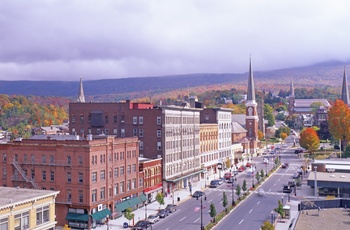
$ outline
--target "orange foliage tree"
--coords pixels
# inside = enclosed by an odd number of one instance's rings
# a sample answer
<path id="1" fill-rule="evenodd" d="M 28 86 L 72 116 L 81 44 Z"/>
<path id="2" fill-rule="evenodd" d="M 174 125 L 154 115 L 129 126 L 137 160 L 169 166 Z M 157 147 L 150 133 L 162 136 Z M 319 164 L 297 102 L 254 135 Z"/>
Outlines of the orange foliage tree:
<path id="1" fill-rule="evenodd" d="M 310 153 L 312 153 L 318 149 L 320 145 L 320 141 L 318 136 L 316 132 L 313 128 L 305 128 L 300 134 L 300 141 L 299 139 L 300 146 L 310 151 Z"/>
<path id="2" fill-rule="evenodd" d="M 287 137 L 288 136 L 285 132 L 281 132 L 280 134 L 280 138 L 284 141 Z"/>
<path id="3" fill-rule="evenodd" d="M 329 131 L 335 139 L 339 139 L 342 140 L 342 146 L 346 146 L 350 138 L 350 110 L 348 106 L 341 100 L 336 100 L 333 106 L 332 106 L 328 112 L 328 123 Z"/>

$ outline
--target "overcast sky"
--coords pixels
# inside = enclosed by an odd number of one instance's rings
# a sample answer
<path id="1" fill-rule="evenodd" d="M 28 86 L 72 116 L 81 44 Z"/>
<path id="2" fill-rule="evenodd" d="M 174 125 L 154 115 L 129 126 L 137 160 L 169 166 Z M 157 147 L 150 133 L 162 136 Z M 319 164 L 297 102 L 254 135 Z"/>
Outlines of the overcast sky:
<path id="1" fill-rule="evenodd" d="M 350 1 L 346 0 L 190 0 L 71 0 L 0 0 L 0 80 L 67 80 L 78 81 L 81 75 L 85 80 L 168 75 L 194 73 L 242 73 L 248 71 L 249 56 L 252 55 L 254 71 L 269 70 L 308 65 L 331 60 L 350 61 Z"/>

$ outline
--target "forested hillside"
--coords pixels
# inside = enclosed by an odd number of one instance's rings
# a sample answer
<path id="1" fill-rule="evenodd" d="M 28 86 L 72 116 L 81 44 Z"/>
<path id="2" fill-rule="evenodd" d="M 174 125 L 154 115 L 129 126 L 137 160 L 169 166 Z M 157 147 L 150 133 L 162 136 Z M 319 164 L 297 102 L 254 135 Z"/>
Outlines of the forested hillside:
<path id="1" fill-rule="evenodd" d="M 16 96 L 0 95 L 0 123 L 1 129 L 6 130 L 12 132 L 14 136 L 18 136 L 27 137 L 33 127 L 47 126 L 57 124 L 62 124 L 64 120 L 68 119 L 68 106 L 69 100 L 65 98 L 51 97 L 43 97 L 31 96 L 27 97 L 21 96 Z"/>

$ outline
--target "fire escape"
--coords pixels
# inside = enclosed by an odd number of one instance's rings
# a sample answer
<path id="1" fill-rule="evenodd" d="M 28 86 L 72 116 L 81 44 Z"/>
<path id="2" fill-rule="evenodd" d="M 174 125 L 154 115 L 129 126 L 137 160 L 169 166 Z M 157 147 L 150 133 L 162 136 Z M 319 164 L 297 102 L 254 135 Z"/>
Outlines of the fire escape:
<path id="1" fill-rule="evenodd" d="M 28 177 L 24 171 L 18 163 L 17 161 L 13 160 L 12 164 L 14 165 L 18 172 L 19 172 L 26 182 L 31 183 L 32 185 L 35 189 L 39 189 L 40 190 L 41 188 L 34 180 L 33 178 L 28 178 Z"/>

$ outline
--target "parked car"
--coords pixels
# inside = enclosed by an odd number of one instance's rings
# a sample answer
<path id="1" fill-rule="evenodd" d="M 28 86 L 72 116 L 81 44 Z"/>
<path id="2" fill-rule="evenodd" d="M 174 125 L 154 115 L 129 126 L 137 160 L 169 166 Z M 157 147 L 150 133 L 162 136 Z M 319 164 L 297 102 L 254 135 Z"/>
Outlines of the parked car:
<path id="1" fill-rule="evenodd" d="M 247 162 L 249 163 L 246 163 L 246 167 L 251 167 L 251 163 Z"/>
<path id="2" fill-rule="evenodd" d="M 148 216 L 146 220 L 153 224 L 159 221 L 159 216 L 155 214 L 152 214 Z"/>
<path id="3" fill-rule="evenodd" d="M 226 179 L 224 178 L 219 178 L 218 181 L 220 185 L 224 183 L 225 180 L 226 182 Z"/>
<path id="4" fill-rule="evenodd" d="M 195 191 L 192 196 L 192 197 L 199 198 L 197 197 L 205 196 L 205 193 L 201 191 Z"/>
<path id="5" fill-rule="evenodd" d="M 295 182 L 293 181 L 289 181 L 288 184 L 289 187 L 294 187 L 295 186 Z"/>
<path id="6" fill-rule="evenodd" d="M 283 187 L 283 193 L 291 193 L 292 192 L 292 188 L 290 186 L 286 185 Z"/>
<path id="7" fill-rule="evenodd" d="M 334 147 L 334 149 L 340 149 L 340 146 L 337 144 L 335 144 Z"/>
<path id="8" fill-rule="evenodd" d="M 269 163 L 269 159 L 267 158 L 263 158 L 263 162 L 264 164 L 268 164 Z"/>
<path id="9" fill-rule="evenodd" d="M 238 172 L 242 172 L 246 169 L 245 168 L 244 166 L 240 166 L 238 169 Z"/>
<path id="10" fill-rule="evenodd" d="M 227 183 L 233 183 L 235 181 L 235 177 L 231 177 L 231 178 L 227 180 Z"/>
<path id="11" fill-rule="evenodd" d="M 216 188 L 220 185 L 218 180 L 212 180 L 210 183 L 209 187 L 212 188 Z"/>
<path id="12" fill-rule="evenodd" d="M 152 229 L 152 225 L 151 222 L 144 220 L 140 220 L 142 221 L 139 221 L 134 225 L 132 229 L 135 230 L 150 230 Z"/>
<path id="13" fill-rule="evenodd" d="M 286 168 L 290 165 L 287 163 L 282 163 L 281 167 L 284 168 Z"/>
<path id="14" fill-rule="evenodd" d="M 227 179 L 231 178 L 232 175 L 231 172 L 227 172 L 224 174 L 224 178 Z"/>
<path id="15" fill-rule="evenodd" d="M 168 204 L 165 209 L 169 212 L 172 213 L 176 211 L 177 210 L 177 206 L 176 205 Z"/>
<path id="16" fill-rule="evenodd" d="M 293 173 L 292 179 L 297 179 L 301 176 L 300 175 L 299 173 L 295 173 L 294 175 Z"/>
<path id="17" fill-rule="evenodd" d="M 160 209 L 156 215 L 160 216 L 158 217 L 160 218 L 164 218 L 169 215 L 169 212 L 165 209 Z"/>

